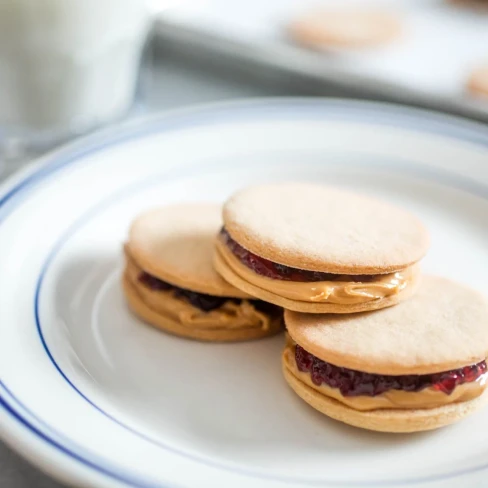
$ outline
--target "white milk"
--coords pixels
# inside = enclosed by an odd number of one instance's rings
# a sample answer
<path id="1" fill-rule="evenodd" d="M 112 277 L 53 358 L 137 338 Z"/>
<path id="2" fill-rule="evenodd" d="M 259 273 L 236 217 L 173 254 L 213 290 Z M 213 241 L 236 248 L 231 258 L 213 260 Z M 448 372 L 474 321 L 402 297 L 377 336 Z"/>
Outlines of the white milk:
<path id="1" fill-rule="evenodd" d="M 0 129 L 9 132 L 13 129 L 33 131 L 57 131 L 65 133 L 91 128 L 101 123 L 122 115 L 132 104 L 138 73 L 140 55 L 146 38 L 149 20 L 144 0 L 0 0 Z"/>

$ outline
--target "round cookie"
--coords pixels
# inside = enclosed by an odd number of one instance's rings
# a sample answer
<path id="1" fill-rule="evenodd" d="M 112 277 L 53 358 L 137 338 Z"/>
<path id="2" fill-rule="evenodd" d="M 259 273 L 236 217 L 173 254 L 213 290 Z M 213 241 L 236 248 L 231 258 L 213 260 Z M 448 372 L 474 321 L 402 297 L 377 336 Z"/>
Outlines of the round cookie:
<path id="1" fill-rule="evenodd" d="M 424 226 L 416 217 L 405 211 L 378 200 L 337 188 L 307 183 L 282 183 L 251 187 L 238 192 L 225 203 L 223 216 L 225 227 L 217 240 L 214 266 L 227 282 L 254 296 L 292 310 L 311 313 L 347 313 L 374 310 L 394 305 L 407 298 L 415 291 L 419 275 L 417 263 L 427 252 L 429 245 L 429 236 Z"/>
<path id="2" fill-rule="evenodd" d="M 290 23 L 288 27 L 288 32 L 291 38 L 298 43 L 313 48 L 336 47 L 345 48 L 362 48 L 386 44 L 399 37 L 402 32 L 402 24 L 396 16 L 388 12 L 365 10 L 329 10 L 321 9 L 308 12 Z"/>
<path id="3" fill-rule="evenodd" d="M 247 294 L 229 284 L 212 267 L 213 245 L 215 234 L 221 226 L 221 206 L 214 204 L 182 204 L 155 209 L 138 216 L 131 226 L 128 239 L 125 245 L 126 266 L 123 278 L 123 289 L 129 305 L 133 312 L 147 322 L 168 332 L 185 337 L 209 341 L 236 341 L 261 338 L 277 333 L 282 327 L 282 312 L 279 308 L 254 300 Z"/>
<path id="4" fill-rule="evenodd" d="M 221 278 L 212 265 L 212 259 L 214 244 L 214 237 L 222 225 L 221 206 L 213 203 L 191 204 L 181 204 L 149 210 L 135 219 L 130 228 L 127 245 L 134 260 L 148 273 L 177 286 L 212 295 L 245 298 L 250 298 L 248 294 L 236 288 Z"/>
<path id="5" fill-rule="evenodd" d="M 310 183 L 279 183 L 249 187 L 235 194 L 225 203 L 223 215 L 225 227 L 232 237 L 248 250 L 260 256 L 281 264 L 307 270 L 349 274 L 387 273 L 403 269 L 419 261 L 427 252 L 429 245 L 429 236 L 423 224 L 411 213 L 374 198 L 338 188 Z"/>
<path id="6" fill-rule="evenodd" d="M 467 82 L 467 88 L 470 94 L 484 97 L 488 97 L 488 65 L 485 65 L 478 68 L 473 71 L 470 75 Z"/>
<path id="7" fill-rule="evenodd" d="M 297 394 L 314 408 L 336 419 L 362 428 L 392 432 L 410 432 L 436 428 L 456 421 L 483 405 L 487 398 L 486 392 L 488 344 L 488 301 L 476 291 L 444 278 L 426 276 L 415 296 L 400 305 L 375 312 L 341 316 L 305 314 L 285 311 L 285 323 L 290 337 L 283 355 L 283 368 L 286 380 Z"/>

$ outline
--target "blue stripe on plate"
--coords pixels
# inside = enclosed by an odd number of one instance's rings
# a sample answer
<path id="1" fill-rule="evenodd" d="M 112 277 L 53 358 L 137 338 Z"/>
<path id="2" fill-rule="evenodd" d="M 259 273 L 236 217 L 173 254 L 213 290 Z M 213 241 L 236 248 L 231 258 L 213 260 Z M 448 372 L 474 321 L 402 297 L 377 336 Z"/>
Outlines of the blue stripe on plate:
<path id="1" fill-rule="evenodd" d="M 40 439 L 59 451 L 84 465 L 112 478 L 128 486 L 136 486 L 140 488 L 164 488 L 161 484 L 143 482 L 139 479 L 134 477 L 119 467 L 115 467 L 107 461 L 100 464 L 101 457 L 94 457 L 88 454 L 86 450 L 74 444 L 69 439 L 65 439 L 59 434 L 46 434 L 44 430 L 50 431 L 54 433 L 51 428 L 31 413 L 29 413 L 28 409 L 19 402 L 5 385 L 0 380 L 0 391 L 3 390 L 0 395 L 0 406 L 16 420 Z M 176 488 L 176 485 L 165 484 L 164 487 L 169 488 Z M 27 412 L 27 416 L 20 413 L 19 409 Z M 28 420 L 29 415 L 34 420 Z M 6 399 L 10 397 L 10 402 Z M 58 436 L 62 440 L 57 439 Z"/>

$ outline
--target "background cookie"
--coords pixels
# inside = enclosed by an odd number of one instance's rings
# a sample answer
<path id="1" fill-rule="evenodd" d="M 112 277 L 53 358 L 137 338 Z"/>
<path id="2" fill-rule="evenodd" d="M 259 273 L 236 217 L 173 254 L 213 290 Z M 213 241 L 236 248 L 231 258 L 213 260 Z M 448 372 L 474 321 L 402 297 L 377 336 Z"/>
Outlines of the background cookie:
<path id="1" fill-rule="evenodd" d="M 398 38 L 402 32 L 402 24 L 399 18 L 387 12 L 368 10 L 335 10 L 317 9 L 306 13 L 289 24 L 288 29 L 289 35 L 298 43 L 314 48 L 327 47 L 336 47 L 359 48 L 384 44 Z"/>
<path id="2" fill-rule="evenodd" d="M 488 65 L 482 66 L 474 70 L 470 75 L 467 82 L 467 88 L 470 93 L 475 95 L 487 97 L 488 99 Z M 487 9 L 488 7 L 488 1 L 487 3 Z"/>

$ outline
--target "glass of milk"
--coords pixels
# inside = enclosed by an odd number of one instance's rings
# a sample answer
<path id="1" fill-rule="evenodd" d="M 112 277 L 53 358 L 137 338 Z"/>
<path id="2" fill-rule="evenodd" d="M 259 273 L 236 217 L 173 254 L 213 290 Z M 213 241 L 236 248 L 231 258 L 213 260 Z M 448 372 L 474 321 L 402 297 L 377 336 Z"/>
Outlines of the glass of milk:
<path id="1" fill-rule="evenodd" d="M 0 0 L 0 145 L 13 144 L 30 147 L 50 145 L 74 135 L 82 133 L 119 118 L 126 114 L 133 104 L 138 78 L 139 66 L 149 27 L 149 14 L 145 0 Z"/>

